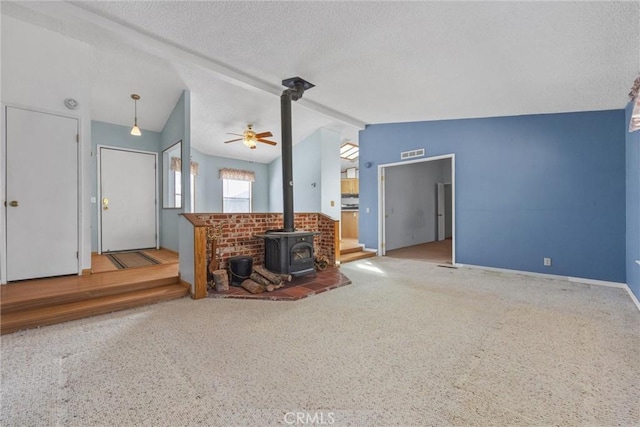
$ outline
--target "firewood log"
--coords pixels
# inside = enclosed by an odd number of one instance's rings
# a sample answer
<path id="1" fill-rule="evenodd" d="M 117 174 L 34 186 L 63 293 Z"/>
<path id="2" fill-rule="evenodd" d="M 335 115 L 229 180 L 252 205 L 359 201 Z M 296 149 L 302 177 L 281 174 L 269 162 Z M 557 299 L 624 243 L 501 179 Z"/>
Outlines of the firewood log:
<path id="1" fill-rule="evenodd" d="M 241 283 L 241 287 L 253 294 L 257 294 L 262 293 L 265 291 L 264 287 L 254 281 L 250 279 L 246 279 Z"/>
<path id="2" fill-rule="evenodd" d="M 266 291 L 271 292 L 276 289 L 276 286 L 267 279 L 256 272 L 252 272 L 249 278 L 264 287 Z"/>
<path id="3" fill-rule="evenodd" d="M 280 284 L 283 280 L 279 275 L 271 272 L 264 267 L 262 266 L 255 266 L 253 271 L 264 277 L 272 283 L 276 285 Z"/>
<path id="4" fill-rule="evenodd" d="M 286 282 L 290 282 L 292 280 L 292 276 L 288 274 L 278 274 L 282 281 Z"/>
<path id="5" fill-rule="evenodd" d="M 212 272 L 213 280 L 215 284 L 215 290 L 219 292 L 229 290 L 229 284 L 227 271 L 222 269 L 223 270 L 216 270 Z"/>

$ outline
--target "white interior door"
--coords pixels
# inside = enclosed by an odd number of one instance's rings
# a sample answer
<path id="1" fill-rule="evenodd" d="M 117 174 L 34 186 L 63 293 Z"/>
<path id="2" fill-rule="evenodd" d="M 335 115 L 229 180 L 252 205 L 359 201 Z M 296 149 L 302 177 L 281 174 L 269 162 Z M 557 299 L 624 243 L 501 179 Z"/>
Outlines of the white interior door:
<path id="1" fill-rule="evenodd" d="M 99 153 L 100 171 L 100 184 L 101 252 L 119 251 L 157 247 L 156 182 L 156 169 L 157 155 L 153 153 L 138 152 L 112 148 L 100 147 Z"/>
<path id="2" fill-rule="evenodd" d="M 446 236 L 445 217 L 446 208 L 445 199 L 445 183 L 437 183 L 437 240 L 440 241 L 445 240 Z"/>
<path id="3" fill-rule="evenodd" d="M 76 119 L 11 107 L 6 107 L 6 208 L 7 280 L 11 281 L 70 274 L 77 274 L 79 270 L 78 257 L 78 123 Z"/>

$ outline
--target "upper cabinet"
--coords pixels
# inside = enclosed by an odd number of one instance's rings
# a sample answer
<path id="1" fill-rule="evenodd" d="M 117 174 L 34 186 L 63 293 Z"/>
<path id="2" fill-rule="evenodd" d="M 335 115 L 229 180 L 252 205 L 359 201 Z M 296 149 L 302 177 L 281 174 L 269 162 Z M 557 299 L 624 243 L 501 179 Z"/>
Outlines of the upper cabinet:
<path id="1" fill-rule="evenodd" d="M 343 178 L 345 179 L 341 179 L 341 193 L 344 194 L 358 194 L 359 192 L 359 179 L 357 178 Z"/>

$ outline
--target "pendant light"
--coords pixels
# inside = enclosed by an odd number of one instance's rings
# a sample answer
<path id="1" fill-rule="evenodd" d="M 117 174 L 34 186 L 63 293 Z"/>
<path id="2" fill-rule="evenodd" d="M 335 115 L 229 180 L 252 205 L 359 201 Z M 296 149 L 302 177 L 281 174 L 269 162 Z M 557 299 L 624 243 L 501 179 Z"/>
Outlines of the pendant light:
<path id="1" fill-rule="evenodd" d="M 134 109 L 135 113 L 134 118 L 134 125 L 131 130 L 131 135 L 137 136 L 141 136 L 141 132 L 140 129 L 137 124 L 137 102 L 140 98 L 141 97 L 137 94 L 131 94 L 131 97 L 134 101 Z"/>

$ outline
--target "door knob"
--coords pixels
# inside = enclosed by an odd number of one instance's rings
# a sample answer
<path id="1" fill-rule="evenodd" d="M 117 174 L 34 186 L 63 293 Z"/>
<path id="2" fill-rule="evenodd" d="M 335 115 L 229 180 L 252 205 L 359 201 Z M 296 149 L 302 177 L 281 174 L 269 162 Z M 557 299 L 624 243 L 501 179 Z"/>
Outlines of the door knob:
<path id="1" fill-rule="evenodd" d="M 9 206 L 13 207 L 17 207 L 19 206 L 19 202 L 15 200 L 14 200 L 10 202 L 9 201 Z"/>
<path id="2" fill-rule="evenodd" d="M 108 198 L 103 198 L 102 202 L 103 206 L 103 210 L 108 210 L 108 206 L 109 202 Z"/>

